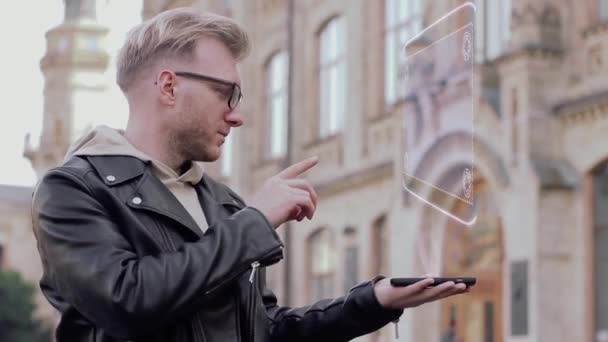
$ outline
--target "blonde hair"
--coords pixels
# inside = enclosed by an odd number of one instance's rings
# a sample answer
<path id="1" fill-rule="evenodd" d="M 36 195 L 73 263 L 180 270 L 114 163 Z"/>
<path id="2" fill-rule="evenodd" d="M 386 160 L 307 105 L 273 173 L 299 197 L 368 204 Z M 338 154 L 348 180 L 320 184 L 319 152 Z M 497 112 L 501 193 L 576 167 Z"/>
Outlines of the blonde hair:
<path id="1" fill-rule="evenodd" d="M 179 8 L 166 11 L 138 25 L 128 33 L 126 40 L 117 57 L 117 84 L 125 93 L 140 71 L 155 62 L 160 58 L 171 57 L 191 59 L 197 40 L 203 37 L 211 37 L 217 39 L 226 46 L 237 61 L 243 60 L 249 52 L 250 46 L 248 35 L 239 24 L 229 18 L 209 13 L 202 13 L 186 8 Z"/>

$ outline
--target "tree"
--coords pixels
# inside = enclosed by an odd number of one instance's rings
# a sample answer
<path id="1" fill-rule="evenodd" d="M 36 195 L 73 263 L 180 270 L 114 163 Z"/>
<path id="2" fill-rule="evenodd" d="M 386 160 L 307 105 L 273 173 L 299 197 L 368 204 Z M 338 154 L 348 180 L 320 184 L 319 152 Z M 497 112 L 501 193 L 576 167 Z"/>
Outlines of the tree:
<path id="1" fill-rule="evenodd" d="M 33 317 L 35 306 L 33 300 L 34 287 L 24 281 L 18 273 L 11 271 L 4 271 L 0 270 L 0 341 L 23 342 L 47 342 L 51 341 L 51 333 L 41 322 Z"/>

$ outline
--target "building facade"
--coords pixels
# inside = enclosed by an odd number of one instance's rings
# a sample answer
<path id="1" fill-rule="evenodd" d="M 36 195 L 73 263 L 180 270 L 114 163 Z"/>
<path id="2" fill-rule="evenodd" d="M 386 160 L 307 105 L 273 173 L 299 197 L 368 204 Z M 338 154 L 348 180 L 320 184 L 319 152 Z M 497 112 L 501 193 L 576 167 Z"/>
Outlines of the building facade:
<path id="1" fill-rule="evenodd" d="M 320 155 L 320 163 L 307 175 L 321 196 L 315 218 L 280 230 L 287 244 L 287 261 L 269 272 L 268 281 L 285 304 L 300 306 L 319 298 L 341 295 L 355 283 L 379 274 L 390 276 L 417 276 L 434 264 L 442 275 L 475 275 L 480 282 L 470 294 L 406 311 L 400 323 L 401 341 L 439 341 L 454 330 L 458 341 L 598 341 L 606 339 L 608 300 L 604 290 L 608 280 L 606 210 L 608 106 L 606 1 L 544 1 L 540 0 L 476 1 L 476 62 L 475 127 L 475 177 L 473 181 L 479 219 L 470 230 L 408 195 L 402 187 L 401 127 L 404 113 L 413 105 L 399 95 L 399 54 L 404 41 L 459 5 L 463 1 L 321 1 L 229 1 L 147 1 L 157 11 L 185 5 L 230 15 L 246 26 L 253 40 L 253 53 L 242 65 L 245 99 L 242 109 L 248 121 L 235 135 L 231 150 L 222 157 L 230 167 L 217 174 L 248 197 L 268 178 L 288 164 L 312 155 Z M 435 135 L 436 148 L 416 150 L 419 165 L 437 185 L 459 182 L 451 173 L 455 166 L 467 160 L 467 147 L 457 133 Z M 361 340 L 386 341 L 393 339 L 392 326 Z M 454 98 L 439 95 L 439 107 L 448 112 Z M 452 203 L 454 212 L 463 209 Z"/>
<path id="2" fill-rule="evenodd" d="M 413 197 L 403 187 L 402 115 L 413 110 L 414 102 L 400 93 L 402 43 L 463 2 L 455 0 L 322 0 L 145 0 L 142 15 L 144 19 L 171 8 L 187 6 L 231 16 L 248 28 L 253 44 L 252 54 L 242 63 L 245 125 L 232 133 L 219 162 L 209 165 L 207 171 L 237 189 L 247 200 L 265 180 L 290 163 L 318 154 L 320 163 L 306 175 L 320 195 L 315 219 L 279 228 L 286 245 L 286 260 L 268 271 L 267 280 L 283 304 L 299 307 L 317 299 L 342 295 L 354 284 L 379 274 L 395 277 L 419 276 L 431 270 L 446 276 L 476 275 L 478 283 L 469 294 L 407 310 L 399 323 L 400 341 L 447 341 L 451 330 L 459 341 L 608 341 L 608 175 L 608 2 L 604 0 L 543 0 L 477 1 L 475 74 L 475 134 L 463 137 L 462 132 L 430 132 L 435 148 L 415 148 L 416 164 L 434 183 L 455 186 L 461 180 L 452 173 L 458 165 L 469 161 L 467 139 L 476 141 L 473 185 L 479 218 L 470 230 Z M 436 105 L 438 115 L 452 110 L 457 98 L 439 92 Z M 45 113 L 45 129 L 53 139 L 69 139 L 71 130 L 52 130 L 51 113 Z M 393 341 L 392 325 L 359 340 L 364 341 Z M 456 213 L 467 209 L 450 201 L 442 203 Z M 424 194 L 429 198 L 442 197 L 431 188 Z M 17 244 L 8 239 L 4 251 Z M 17 268 L 21 259 L 12 257 Z"/>

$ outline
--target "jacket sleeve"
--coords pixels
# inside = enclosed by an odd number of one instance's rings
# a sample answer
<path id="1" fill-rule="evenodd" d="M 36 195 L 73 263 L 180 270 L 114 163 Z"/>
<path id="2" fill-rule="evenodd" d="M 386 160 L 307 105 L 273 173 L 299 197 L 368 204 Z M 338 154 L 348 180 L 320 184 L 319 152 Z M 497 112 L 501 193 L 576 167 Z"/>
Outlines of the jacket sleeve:
<path id="1" fill-rule="evenodd" d="M 271 331 L 272 341 L 301 341 L 332 342 L 349 341 L 356 337 L 367 334 L 379 329 L 388 323 L 399 319 L 404 310 L 392 310 L 383 308 L 376 298 L 373 288 L 374 284 L 384 277 L 377 277 L 371 280 L 357 285 L 350 289 L 346 296 L 334 299 L 321 300 L 309 306 L 298 308 L 278 307 L 276 297 L 270 290 L 265 287 L 263 293 L 263 299 L 271 324 Z"/>
<path id="2" fill-rule="evenodd" d="M 253 208 L 245 208 L 209 227 L 203 239 L 197 242 L 185 243 L 178 251 L 156 255 L 138 256 L 132 249 L 126 229 L 115 222 L 109 209 L 103 206 L 96 198 L 82 176 L 59 168 L 46 174 L 37 187 L 33 200 L 33 226 L 44 267 L 45 277 L 62 297 L 91 322 L 117 338 L 132 339 L 150 334 L 161 324 L 202 307 L 214 291 L 251 268 L 251 263 L 269 258 L 275 259 L 282 257 L 282 243 L 272 227 L 261 213 Z"/>

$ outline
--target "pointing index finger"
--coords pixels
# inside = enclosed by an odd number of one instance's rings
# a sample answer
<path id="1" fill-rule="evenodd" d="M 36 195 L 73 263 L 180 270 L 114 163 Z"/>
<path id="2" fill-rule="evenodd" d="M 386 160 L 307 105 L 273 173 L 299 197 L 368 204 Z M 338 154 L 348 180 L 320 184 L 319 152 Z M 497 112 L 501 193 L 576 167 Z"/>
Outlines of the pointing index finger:
<path id="1" fill-rule="evenodd" d="M 288 167 L 282 171 L 277 175 L 280 178 L 285 179 L 289 179 L 294 178 L 300 175 L 310 169 L 318 163 L 318 158 L 319 157 L 315 156 L 301 161 Z"/>

